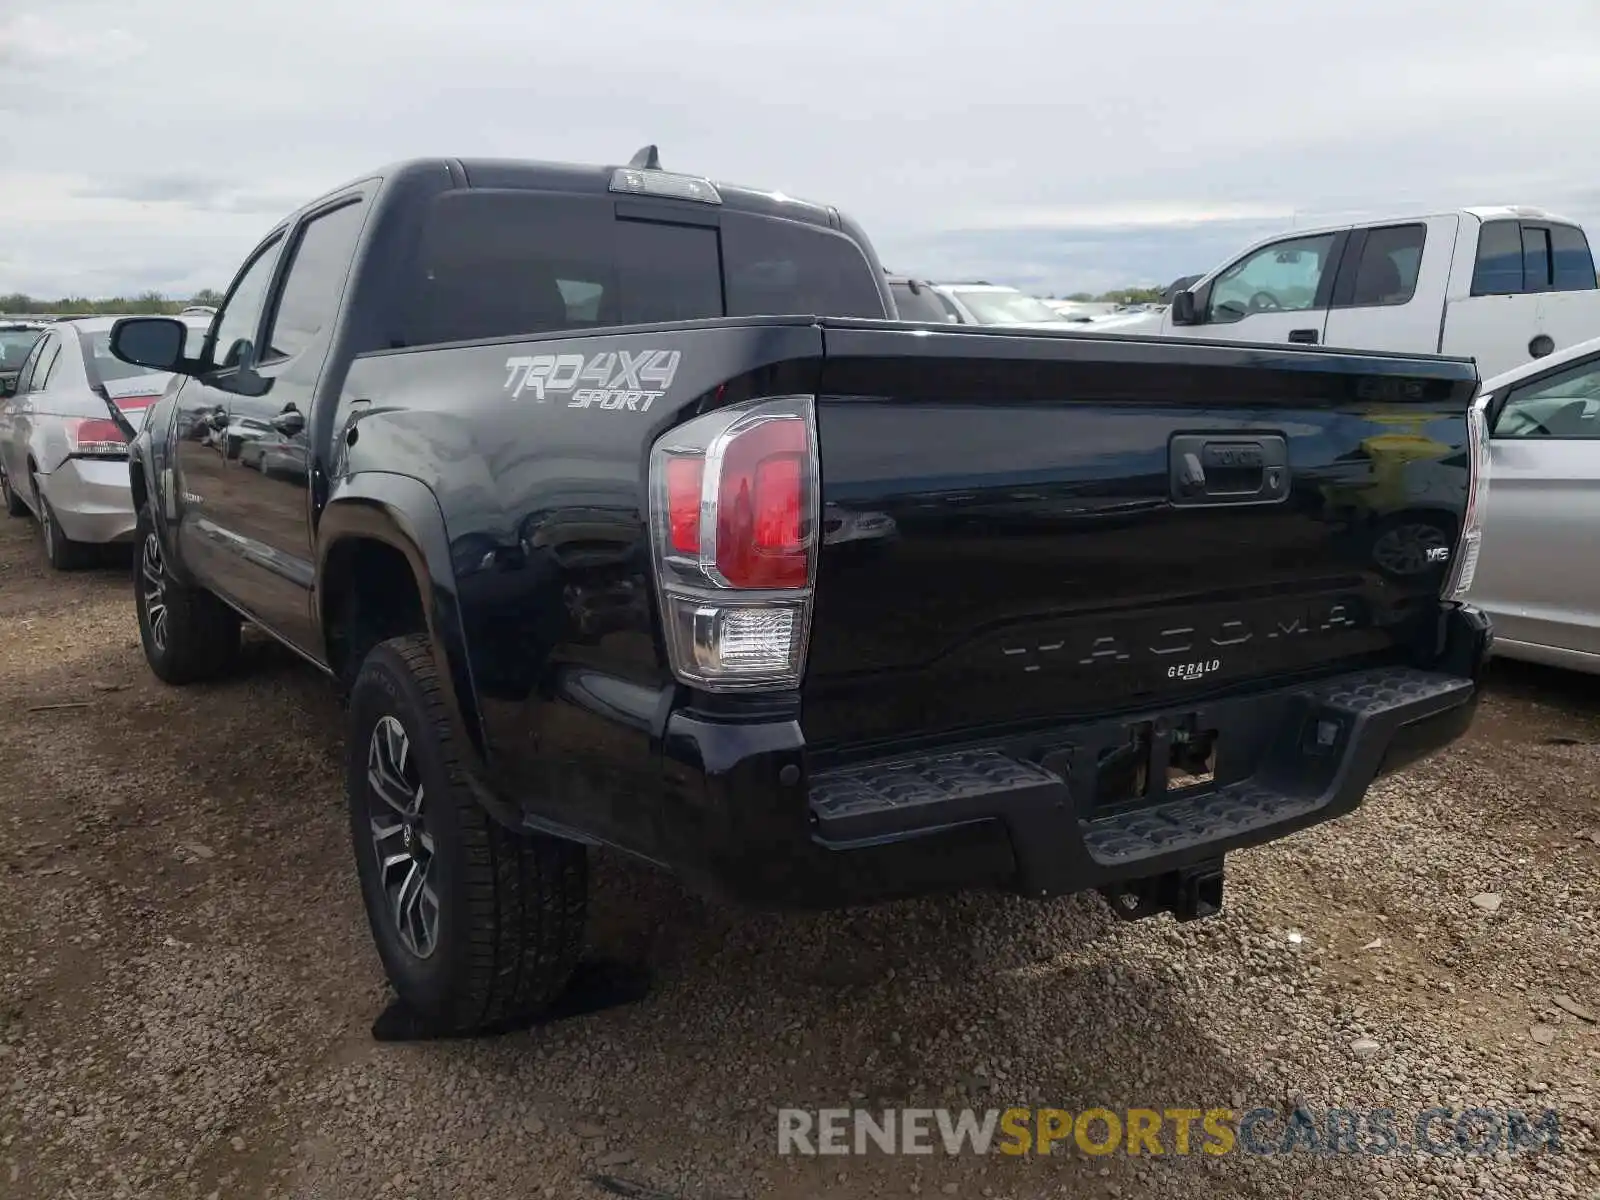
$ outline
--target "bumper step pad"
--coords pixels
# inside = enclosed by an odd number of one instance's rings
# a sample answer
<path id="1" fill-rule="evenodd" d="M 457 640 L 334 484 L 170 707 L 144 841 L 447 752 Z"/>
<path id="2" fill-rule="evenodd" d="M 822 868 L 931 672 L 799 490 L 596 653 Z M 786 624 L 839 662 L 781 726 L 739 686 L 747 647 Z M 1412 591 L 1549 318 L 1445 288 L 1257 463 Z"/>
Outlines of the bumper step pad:
<path id="1" fill-rule="evenodd" d="M 828 842 L 893 837 L 973 820 L 998 819 L 1040 832 L 1039 818 L 1048 814 L 1098 867 L 1120 873 L 1145 861 L 1189 857 L 1204 847 L 1257 842 L 1269 827 L 1302 825 L 1344 791 L 1348 771 L 1361 770 L 1363 791 L 1376 765 L 1365 751 L 1380 754 L 1396 728 L 1468 702 L 1475 688 L 1469 679 L 1406 668 L 1363 671 L 1327 681 L 1214 706 L 1256 705 L 1247 718 L 1277 721 L 1274 748 L 1257 763 L 1248 779 L 1105 813 L 1094 813 L 1092 798 L 1068 782 L 1063 743 L 1083 738 L 1089 747 L 1122 724 L 1098 725 L 1079 734 L 1063 729 L 1048 760 L 1060 773 L 1030 761 L 1042 757 L 1019 743 L 887 760 L 818 772 L 810 778 L 810 807 L 815 829 Z M 1296 749 L 1320 727 L 1329 731 L 1325 754 L 1316 762 Z M 1183 715 L 1178 710 L 1148 717 L 1129 716 L 1128 722 Z"/>

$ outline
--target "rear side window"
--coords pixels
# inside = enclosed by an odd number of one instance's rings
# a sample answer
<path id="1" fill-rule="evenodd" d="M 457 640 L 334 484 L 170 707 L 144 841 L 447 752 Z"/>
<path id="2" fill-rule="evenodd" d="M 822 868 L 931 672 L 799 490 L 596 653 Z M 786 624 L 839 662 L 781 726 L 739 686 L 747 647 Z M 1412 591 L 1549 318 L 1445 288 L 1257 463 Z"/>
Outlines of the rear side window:
<path id="1" fill-rule="evenodd" d="M 42 350 L 41 355 L 35 367 L 31 390 L 42 391 L 47 388 L 61 352 L 62 346 L 61 338 L 53 333 Z"/>
<path id="2" fill-rule="evenodd" d="M 1564 225 L 1551 225 L 1550 230 L 1552 261 L 1553 291 L 1596 290 L 1597 279 L 1591 251 L 1582 228 Z"/>
<path id="3" fill-rule="evenodd" d="M 1409 302 L 1415 294 L 1427 230 L 1425 225 L 1419 223 L 1366 230 L 1349 304 L 1353 306 L 1401 305 Z"/>
<path id="4" fill-rule="evenodd" d="M 901 320 L 928 323 L 954 323 L 958 321 L 956 313 L 934 292 L 926 286 L 920 286 L 914 291 L 907 283 L 893 283 L 890 288 Z"/>
<path id="5" fill-rule="evenodd" d="M 826 316 L 884 318 L 885 306 L 876 284 L 876 273 L 854 241 L 842 234 L 807 223 L 729 212 L 722 217 L 722 248 L 729 316 L 812 314 Z"/>
<path id="6" fill-rule="evenodd" d="M 1485 223 L 1480 231 L 1478 256 L 1473 279 L 1472 295 L 1500 295 L 1555 291 L 1594 290 L 1597 284 L 1592 257 L 1583 231 L 1574 226 L 1505 220 Z"/>

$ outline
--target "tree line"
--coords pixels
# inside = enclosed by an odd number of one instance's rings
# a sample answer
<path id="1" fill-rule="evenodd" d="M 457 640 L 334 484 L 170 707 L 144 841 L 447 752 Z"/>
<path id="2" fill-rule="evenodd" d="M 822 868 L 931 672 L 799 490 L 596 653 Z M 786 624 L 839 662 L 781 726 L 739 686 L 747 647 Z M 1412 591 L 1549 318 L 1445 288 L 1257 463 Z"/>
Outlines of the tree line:
<path id="1" fill-rule="evenodd" d="M 85 297 L 39 298 L 22 293 L 0 294 L 0 313 L 19 316 L 34 315 L 86 316 L 91 315 L 171 315 L 190 305 L 219 306 L 224 296 L 214 289 L 202 289 L 188 299 L 174 299 L 155 291 L 146 291 L 132 297 L 114 297 L 95 299 Z"/>

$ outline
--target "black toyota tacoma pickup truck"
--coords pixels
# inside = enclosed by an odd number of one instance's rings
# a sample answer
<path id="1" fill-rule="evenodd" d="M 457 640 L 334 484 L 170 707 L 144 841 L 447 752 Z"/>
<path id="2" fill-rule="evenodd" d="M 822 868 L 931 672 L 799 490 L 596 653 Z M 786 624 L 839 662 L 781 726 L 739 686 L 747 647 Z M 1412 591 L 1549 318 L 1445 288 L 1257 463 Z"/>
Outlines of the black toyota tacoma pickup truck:
<path id="1" fill-rule="evenodd" d="M 949 888 L 1002 887 L 1038 897 L 1100 888 L 1122 915 L 1206 915 L 1220 904 L 1223 855 L 1352 810 L 1374 777 L 1450 741 L 1468 726 L 1490 634 L 1486 620 L 1459 601 L 1476 556 L 1484 452 L 1470 361 L 899 322 L 875 251 L 836 209 L 663 170 L 647 153 L 622 168 L 436 159 L 387 168 L 317 200 L 278 225 L 240 269 L 196 360 L 173 319 L 124 319 L 113 334 L 119 358 L 183 377 L 130 435 L 131 484 L 141 523 L 133 591 L 144 649 L 154 673 L 174 685 L 215 676 L 233 664 L 248 619 L 338 681 L 348 701 L 347 792 L 363 897 L 386 970 L 405 1004 L 442 1029 L 473 1031 L 538 1012 L 569 979 L 584 936 L 587 845 L 607 845 L 674 870 L 696 888 L 760 905 L 836 906 Z M 1451 539 L 1418 555 L 1373 555 L 1379 537 L 1404 537 L 1411 514 Z M 1382 452 L 1398 417 L 1412 431 L 1407 455 Z"/>

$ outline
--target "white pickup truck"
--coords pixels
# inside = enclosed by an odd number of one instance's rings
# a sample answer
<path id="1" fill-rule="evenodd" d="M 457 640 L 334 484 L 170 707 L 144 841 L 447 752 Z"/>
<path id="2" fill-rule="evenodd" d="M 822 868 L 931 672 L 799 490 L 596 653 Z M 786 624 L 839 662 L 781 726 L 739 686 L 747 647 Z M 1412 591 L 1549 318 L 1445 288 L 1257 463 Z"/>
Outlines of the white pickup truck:
<path id="1" fill-rule="evenodd" d="M 1267 343 L 1281 341 L 1410 353 L 1436 353 L 1475 358 L 1484 379 L 1600 334 L 1600 299 L 1594 263 L 1584 231 L 1575 223 L 1535 208 L 1518 207 L 1466 208 L 1452 212 L 1294 231 L 1263 240 L 1179 293 L 1161 313 L 1095 325 L 1096 333 L 1148 333 Z"/>

